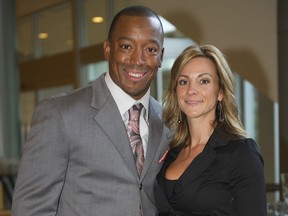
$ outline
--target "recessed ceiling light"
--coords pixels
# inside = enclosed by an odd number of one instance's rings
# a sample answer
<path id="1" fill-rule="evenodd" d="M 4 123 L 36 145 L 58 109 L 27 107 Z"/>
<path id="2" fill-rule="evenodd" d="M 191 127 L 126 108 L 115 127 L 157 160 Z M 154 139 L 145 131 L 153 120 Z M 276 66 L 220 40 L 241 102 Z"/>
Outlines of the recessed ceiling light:
<path id="1" fill-rule="evenodd" d="M 92 22 L 95 23 L 102 23 L 104 20 L 104 18 L 99 16 L 96 16 L 92 18 Z"/>
<path id="2" fill-rule="evenodd" d="M 38 36 L 39 39 L 47 39 L 48 37 L 48 33 L 39 33 Z"/>

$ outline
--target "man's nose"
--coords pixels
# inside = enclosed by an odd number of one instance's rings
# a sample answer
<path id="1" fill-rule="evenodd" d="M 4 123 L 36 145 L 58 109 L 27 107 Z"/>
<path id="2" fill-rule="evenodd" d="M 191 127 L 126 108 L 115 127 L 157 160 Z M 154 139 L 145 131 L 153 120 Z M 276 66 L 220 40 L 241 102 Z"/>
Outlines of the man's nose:
<path id="1" fill-rule="evenodd" d="M 139 49 L 135 49 L 132 53 L 130 60 L 132 64 L 139 65 L 141 65 L 145 64 L 145 56 L 143 52 L 143 50 Z"/>

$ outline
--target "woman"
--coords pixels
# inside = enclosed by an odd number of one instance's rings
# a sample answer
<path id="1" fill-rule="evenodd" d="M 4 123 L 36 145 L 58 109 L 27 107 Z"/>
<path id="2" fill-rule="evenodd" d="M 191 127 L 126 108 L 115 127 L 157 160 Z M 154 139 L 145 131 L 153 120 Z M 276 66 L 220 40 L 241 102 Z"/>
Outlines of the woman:
<path id="1" fill-rule="evenodd" d="M 266 216 L 266 198 L 263 165 L 263 160 L 259 152 L 258 147 L 253 139 L 248 138 L 239 118 L 234 92 L 235 84 L 233 74 L 221 52 L 211 44 L 198 47 L 187 47 L 176 60 L 172 68 L 170 83 L 163 100 L 164 112 L 164 122 L 174 133 L 170 143 L 170 149 L 164 161 L 162 168 L 158 174 L 155 189 L 155 197 L 160 216 L 174 215 L 179 216 L 215 215 Z"/>

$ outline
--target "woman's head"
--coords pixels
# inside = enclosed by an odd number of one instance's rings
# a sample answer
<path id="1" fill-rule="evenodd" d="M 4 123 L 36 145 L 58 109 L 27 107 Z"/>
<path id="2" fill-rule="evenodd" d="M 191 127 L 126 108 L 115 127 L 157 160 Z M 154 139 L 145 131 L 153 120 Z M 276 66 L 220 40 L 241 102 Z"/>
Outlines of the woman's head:
<path id="1" fill-rule="evenodd" d="M 190 142 L 189 130 L 187 122 L 187 117 L 181 110 L 178 102 L 177 93 L 177 87 L 179 84 L 179 77 L 186 66 L 192 62 L 191 60 L 201 57 L 201 59 L 206 58 L 211 61 L 202 61 L 205 62 L 212 62 L 216 69 L 218 84 L 219 89 L 214 89 L 220 92 L 222 96 L 217 98 L 218 102 L 216 100 L 215 118 L 212 125 L 214 127 L 220 124 L 225 124 L 228 131 L 235 135 L 245 136 L 246 133 L 242 126 L 241 122 L 238 116 L 238 111 L 235 96 L 235 83 L 233 74 L 224 56 L 220 50 L 211 45 L 203 45 L 201 46 L 191 46 L 186 48 L 178 57 L 175 61 L 171 70 L 171 78 L 169 86 L 165 94 L 163 102 L 164 104 L 164 121 L 166 125 L 175 131 L 175 136 L 174 141 L 175 145 L 183 144 L 185 145 Z"/>

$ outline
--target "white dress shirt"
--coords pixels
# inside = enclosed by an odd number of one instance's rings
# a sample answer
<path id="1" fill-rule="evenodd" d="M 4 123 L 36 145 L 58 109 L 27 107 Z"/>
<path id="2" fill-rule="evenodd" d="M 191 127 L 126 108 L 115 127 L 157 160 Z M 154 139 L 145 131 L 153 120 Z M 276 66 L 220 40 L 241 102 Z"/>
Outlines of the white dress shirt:
<path id="1" fill-rule="evenodd" d="M 129 95 L 123 91 L 120 87 L 115 84 L 110 76 L 109 72 L 105 74 L 105 81 L 116 103 L 126 128 L 128 127 L 129 116 L 128 111 L 135 103 L 142 103 L 143 107 L 140 114 L 140 135 L 141 137 L 144 150 L 144 157 L 146 156 L 149 131 L 148 127 L 149 103 L 150 91 L 150 87 L 144 96 L 141 99 L 137 100 L 134 99 Z"/>

